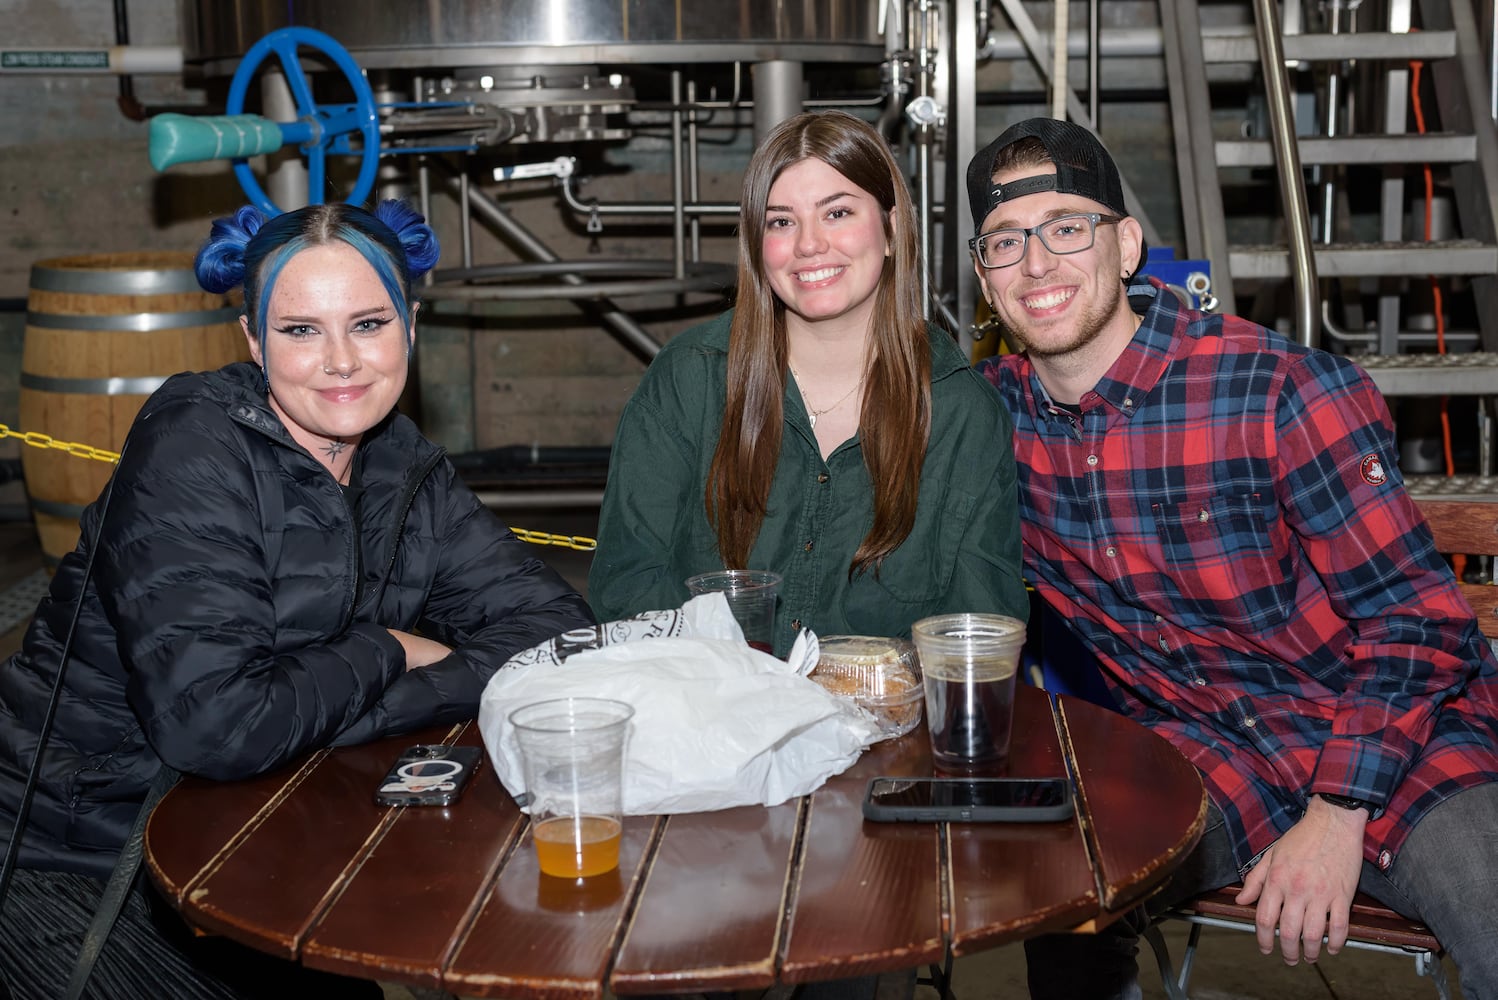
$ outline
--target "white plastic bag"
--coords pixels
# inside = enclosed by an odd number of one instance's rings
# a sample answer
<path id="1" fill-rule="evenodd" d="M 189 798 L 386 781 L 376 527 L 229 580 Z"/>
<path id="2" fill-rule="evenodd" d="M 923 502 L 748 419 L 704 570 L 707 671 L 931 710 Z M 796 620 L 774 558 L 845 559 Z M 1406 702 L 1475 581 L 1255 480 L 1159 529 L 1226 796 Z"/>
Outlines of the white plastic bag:
<path id="1" fill-rule="evenodd" d="M 631 704 L 636 710 L 626 751 L 623 803 L 627 815 L 706 811 L 748 804 L 773 805 L 808 793 L 852 764 L 867 746 L 881 738 L 873 718 L 804 677 L 817 662 L 815 635 L 803 632 L 787 662 L 746 645 L 721 593 L 695 597 L 682 607 L 566 633 L 514 657 L 491 678 L 482 697 L 478 720 L 488 754 L 504 787 L 519 799 L 524 790 L 523 768 L 507 715 L 519 706 L 546 699 L 573 696 L 612 698 Z"/>

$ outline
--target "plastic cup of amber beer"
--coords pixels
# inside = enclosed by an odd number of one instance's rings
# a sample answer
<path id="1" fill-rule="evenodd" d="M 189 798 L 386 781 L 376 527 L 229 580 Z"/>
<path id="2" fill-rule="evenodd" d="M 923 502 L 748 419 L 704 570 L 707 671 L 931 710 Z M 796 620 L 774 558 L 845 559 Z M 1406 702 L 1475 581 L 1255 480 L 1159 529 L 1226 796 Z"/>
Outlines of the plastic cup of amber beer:
<path id="1" fill-rule="evenodd" d="M 961 613 L 926 618 L 913 624 L 912 636 L 919 655 L 926 701 L 926 715 L 934 763 L 938 769 L 957 772 L 1002 771 L 1007 762 L 1012 724 L 1015 682 L 1026 633 L 1025 623 L 1012 617 L 992 614 Z"/>
<path id="2" fill-rule="evenodd" d="M 615 870 L 619 861 L 624 753 L 634 708 L 626 703 L 607 699 L 573 697 L 538 702 L 513 710 L 508 718 L 515 731 L 521 755 L 527 805 L 540 871 L 546 875 L 571 879 L 599 875 Z"/>

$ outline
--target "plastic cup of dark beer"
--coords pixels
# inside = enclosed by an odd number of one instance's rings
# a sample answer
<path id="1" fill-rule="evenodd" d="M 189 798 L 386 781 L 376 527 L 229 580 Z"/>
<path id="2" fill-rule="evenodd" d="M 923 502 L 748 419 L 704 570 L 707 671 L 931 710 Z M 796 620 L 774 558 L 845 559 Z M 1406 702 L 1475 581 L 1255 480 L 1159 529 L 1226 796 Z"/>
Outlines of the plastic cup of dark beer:
<path id="1" fill-rule="evenodd" d="M 930 617 L 915 623 L 911 633 L 919 654 L 926 702 L 926 714 L 934 762 L 939 769 L 962 772 L 1002 770 L 1007 760 L 1012 724 L 1015 683 L 1027 626 L 1016 618 L 992 614 L 963 613 Z"/>
<path id="2" fill-rule="evenodd" d="M 748 645 L 767 653 L 772 652 L 773 624 L 781 576 L 771 571 L 730 569 L 699 574 L 686 579 L 685 584 L 691 596 L 717 592 L 723 593 L 734 618 L 739 625 Z"/>

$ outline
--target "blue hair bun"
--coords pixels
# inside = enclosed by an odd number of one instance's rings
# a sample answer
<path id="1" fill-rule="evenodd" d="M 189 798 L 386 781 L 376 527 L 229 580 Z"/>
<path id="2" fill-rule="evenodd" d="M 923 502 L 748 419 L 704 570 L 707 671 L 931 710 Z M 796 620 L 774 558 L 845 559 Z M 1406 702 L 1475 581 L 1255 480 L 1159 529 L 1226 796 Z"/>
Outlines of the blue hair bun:
<path id="1" fill-rule="evenodd" d="M 200 285 L 209 292 L 224 293 L 243 284 L 245 273 L 244 252 L 249 241 L 266 221 L 266 217 L 255 206 L 243 206 L 231 217 L 214 220 L 208 240 L 200 248 L 195 259 L 195 272 Z"/>
<path id="2" fill-rule="evenodd" d="M 440 246 L 436 235 L 423 216 L 403 201 L 390 199 L 379 202 L 373 214 L 396 234 L 406 254 L 410 280 L 416 281 L 429 272 L 437 263 L 440 253 Z"/>

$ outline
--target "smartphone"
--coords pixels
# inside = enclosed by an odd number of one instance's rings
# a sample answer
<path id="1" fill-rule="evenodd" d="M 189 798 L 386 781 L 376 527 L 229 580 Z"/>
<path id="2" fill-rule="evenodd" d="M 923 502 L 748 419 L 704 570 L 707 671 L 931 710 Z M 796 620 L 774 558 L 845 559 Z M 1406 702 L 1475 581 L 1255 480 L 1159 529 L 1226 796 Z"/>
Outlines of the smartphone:
<path id="1" fill-rule="evenodd" d="M 377 804 L 388 806 L 423 805 L 451 805 L 458 799 L 482 759 L 482 747 L 424 744 L 409 747 L 403 751 L 382 780 L 375 795 Z"/>
<path id="2" fill-rule="evenodd" d="M 1065 819 L 1073 813 L 1073 798 L 1069 780 L 1064 778 L 912 778 L 878 777 L 870 780 L 862 807 L 865 818 L 878 821 L 1019 822 L 1049 822 Z"/>

